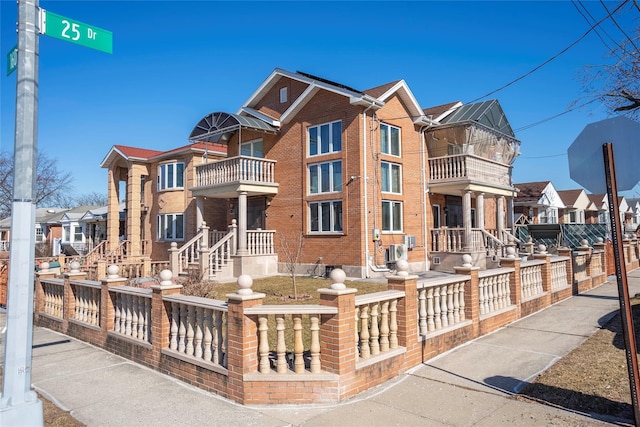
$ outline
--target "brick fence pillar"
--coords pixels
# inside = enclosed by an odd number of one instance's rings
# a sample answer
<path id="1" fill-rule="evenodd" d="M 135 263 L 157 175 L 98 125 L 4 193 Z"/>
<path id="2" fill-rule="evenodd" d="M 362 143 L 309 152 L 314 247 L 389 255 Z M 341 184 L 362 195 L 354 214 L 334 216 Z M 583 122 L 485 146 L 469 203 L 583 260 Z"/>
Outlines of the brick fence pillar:
<path id="1" fill-rule="evenodd" d="M 514 256 L 509 256 L 500 260 L 501 266 L 507 268 L 512 268 L 515 270 L 509 274 L 509 286 L 511 303 L 515 305 L 517 309 L 517 318 L 521 318 L 521 303 L 522 297 L 521 276 L 520 272 L 522 259 L 512 254 Z"/>
<path id="2" fill-rule="evenodd" d="M 256 293 L 251 290 L 252 278 L 248 275 L 241 275 L 238 279 L 238 291 L 233 294 L 227 294 L 228 303 L 227 326 L 227 360 L 228 382 L 228 397 L 236 402 L 245 403 L 245 394 L 243 377 L 245 373 L 258 372 L 258 347 L 257 318 L 244 315 L 244 309 L 262 304 L 266 295 L 262 293 Z"/>
<path id="3" fill-rule="evenodd" d="M 128 279 L 118 276 L 119 268 L 117 265 L 110 265 L 107 270 L 107 277 L 101 280 L 100 311 L 100 326 L 106 337 L 106 332 L 114 330 L 114 320 L 115 314 L 113 301 L 109 292 L 109 287 L 121 286 L 125 285 Z"/>
<path id="4" fill-rule="evenodd" d="M 566 267 L 566 283 L 570 286 L 572 286 L 574 280 L 573 273 L 573 252 L 571 248 L 565 247 L 559 247 L 558 250 L 558 256 L 568 257 L 570 259 L 565 263 Z M 604 256 L 603 259 L 603 266 L 605 272 L 606 268 L 604 262 Z"/>
<path id="5" fill-rule="evenodd" d="M 398 328 L 397 332 L 398 344 L 405 347 L 410 357 L 408 357 L 408 366 L 414 366 L 418 363 L 422 363 L 421 356 L 421 348 L 419 338 L 419 328 L 417 280 L 418 276 L 408 274 L 408 263 L 403 260 L 397 261 L 397 274 L 387 278 L 389 290 L 396 290 L 405 292 L 405 297 L 398 302 L 397 309 L 397 320 Z"/>
<path id="6" fill-rule="evenodd" d="M 466 254 L 462 256 L 463 260 L 463 265 L 460 267 L 454 267 L 454 273 L 469 276 L 469 288 L 464 292 L 465 312 L 465 318 L 472 320 L 476 332 L 479 331 L 480 313 L 480 309 L 479 302 L 480 298 L 479 291 L 479 267 L 473 267 L 471 263 L 471 256 Z"/>
<path id="7" fill-rule="evenodd" d="M 320 305 L 336 307 L 338 312 L 334 315 L 324 315 L 320 327 L 320 334 L 322 338 L 320 343 L 321 365 L 322 370 L 340 375 L 355 371 L 356 361 L 358 357 L 357 348 L 355 314 L 355 295 L 358 289 L 348 288 L 344 285 L 345 274 L 343 270 L 336 268 L 331 271 L 330 276 L 332 283 L 328 289 L 319 289 L 320 299 Z"/>
<path id="8" fill-rule="evenodd" d="M 546 251 L 546 247 L 544 245 L 540 245 L 540 252 L 534 255 L 534 259 L 546 262 L 541 266 L 541 270 L 542 288 L 545 295 L 539 298 L 543 301 L 540 308 L 544 308 L 551 305 L 551 292 L 552 294 L 551 286 L 552 280 L 550 256 Z"/>
<path id="9" fill-rule="evenodd" d="M 50 279 L 55 277 L 55 274 L 49 268 L 49 262 L 42 262 L 40 271 L 35 273 L 36 280 L 35 293 L 35 297 L 34 312 L 36 316 L 40 313 L 44 311 L 45 299 L 44 289 L 41 282 L 42 279 Z"/>
<path id="10" fill-rule="evenodd" d="M 180 294 L 183 286 L 173 283 L 173 273 L 169 270 L 164 270 L 159 273 L 160 279 L 160 283 L 151 285 L 152 295 L 151 307 L 152 363 L 156 367 L 160 365 L 161 355 L 161 350 L 169 345 L 171 322 L 169 314 L 171 313 L 171 304 L 163 301 L 164 295 Z"/>
<path id="11" fill-rule="evenodd" d="M 63 274 L 64 280 L 63 314 L 63 333 L 67 333 L 68 324 L 68 320 L 74 317 L 75 305 L 75 296 L 70 282 L 77 280 L 85 280 L 88 272 L 80 272 L 80 263 L 76 261 L 70 262 L 70 271 Z"/>

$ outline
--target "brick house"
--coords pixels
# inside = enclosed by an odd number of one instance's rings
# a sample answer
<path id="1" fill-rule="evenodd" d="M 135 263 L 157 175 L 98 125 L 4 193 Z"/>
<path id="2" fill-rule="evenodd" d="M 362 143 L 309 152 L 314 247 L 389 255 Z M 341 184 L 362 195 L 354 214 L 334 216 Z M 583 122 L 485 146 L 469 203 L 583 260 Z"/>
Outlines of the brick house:
<path id="1" fill-rule="evenodd" d="M 392 270 L 397 259 L 407 259 L 412 271 L 425 271 L 437 265 L 444 270 L 464 253 L 474 254 L 474 264 L 486 267 L 487 246 L 498 247 L 509 239 L 515 191 L 511 179 L 512 166 L 520 147 L 497 100 L 465 105 L 459 102 L 423 110 L 403 79 L 363 91 L 300 72 L 275 69 L 235 113 L 215 112 L 204 116 L 188 136 L 193 145 L 166 152 L 114 145 L 101 165 L 109 170 L 109 209 L 121 198 L 120 181 L 126 182 L 126 241 L 129 255 L 167 258 L 168 250 L 175 261 L 174 274 L 183 273 L 196 261 L 212 277 L 220 280 L 246 273 L 257 276 L 285 272 L 292 265 L 298 274 L 322 274 L 338 265 L 351 277 L 376 277 Z M 119 246 L 117 223 L 108 220 L 109 249 Z M 184 179 L 177 185 L 176 173 Z"/>

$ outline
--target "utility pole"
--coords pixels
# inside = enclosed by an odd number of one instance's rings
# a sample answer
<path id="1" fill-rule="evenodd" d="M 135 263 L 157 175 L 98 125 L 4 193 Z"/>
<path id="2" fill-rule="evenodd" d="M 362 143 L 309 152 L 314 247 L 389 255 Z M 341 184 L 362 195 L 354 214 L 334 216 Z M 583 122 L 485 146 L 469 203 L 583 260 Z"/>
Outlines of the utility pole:
<path id="1" fill-rule="evenodd" d="M 11 223 L 11 251 L 9 269 L 7 312 L 7 322 L 2 389 L 0 401 L 0 426 L 43 426 L 43 407 L 35 392 L 31 390 L 33 325 L 35 218 L 35 192 L 37 147 L 39 31 L 39 0 L 18 0 L 18 62 L 17 71 L 13 193 Z"/>

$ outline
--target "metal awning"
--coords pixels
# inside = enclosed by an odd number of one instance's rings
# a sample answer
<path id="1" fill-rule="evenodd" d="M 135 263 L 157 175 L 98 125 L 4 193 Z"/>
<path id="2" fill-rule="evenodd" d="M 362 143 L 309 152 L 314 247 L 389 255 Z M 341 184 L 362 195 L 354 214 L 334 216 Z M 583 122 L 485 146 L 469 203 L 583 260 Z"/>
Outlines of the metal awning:
<path id="1" fill-rule="evenodd" d="M 189 139 L 193 143 L 198 141 L 215 143 L 228 141 L 233 133 L 242 128 L 247 128 L 266 132 L 275 133 L 278 129 L 261 120 L 255 118 L 222 112 L 217 112 L 209 114 L 200 120 L 190 134 Z"/>

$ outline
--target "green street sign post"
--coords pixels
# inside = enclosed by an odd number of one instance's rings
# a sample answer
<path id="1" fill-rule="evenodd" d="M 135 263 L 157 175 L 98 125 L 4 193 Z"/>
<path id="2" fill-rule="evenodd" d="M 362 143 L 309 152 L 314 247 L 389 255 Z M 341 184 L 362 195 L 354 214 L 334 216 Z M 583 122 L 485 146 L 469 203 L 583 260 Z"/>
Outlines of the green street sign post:
<path id="1" fill-rule="evenodd" d="M 16 70 L 18 61 L 18 46 L 16 45 L 11 49 L 7 55 L 7 74 L 5 75 L 9 76 L 12 72 Z"/>
<path id="2" fill-rule="evenodd" d="M 112 32 L 87 24 L 41 9 L 41 33 L 56 38 L 108 53 L 112 54 Z"/>

